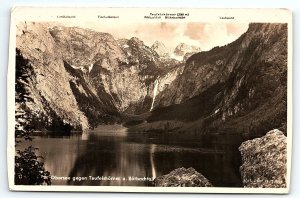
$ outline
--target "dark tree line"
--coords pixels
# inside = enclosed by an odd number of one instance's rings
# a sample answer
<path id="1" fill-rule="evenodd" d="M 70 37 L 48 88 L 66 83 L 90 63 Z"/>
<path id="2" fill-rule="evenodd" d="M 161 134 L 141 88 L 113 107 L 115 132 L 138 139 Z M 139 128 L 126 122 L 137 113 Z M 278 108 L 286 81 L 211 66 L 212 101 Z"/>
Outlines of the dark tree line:
<path id="1" fill-rule="evenodd" d="M 26 105 L 27 102 L 33 102 L 32 98 L 29 96 L 29 92 L 28 85 L 30 81 L 30 78 L 34 77 L 33 73 L 33 69 L 28 60 L 23 57 L 19 49 L 16 49 L 16 65 L 15 98 L 16 106 L 15 115 L 15 119 L 16 123 L 15 128 L 15 142 L 16 146 L 15 165 L 15 173 L 14 180 L 16 185 L 40 185 L 44 184 L 49 185 L 51 184 L 50 173 L 44 169 L 44 164 L 41 160 L 42 158 L 41 156 L 37 156 L 35 152 L 37 148 L 30 146 L 22 150 L 16 149 L 20 146 L 18 144 L 22 141 L 32 141 L 31 135 L 34 129 L 35 128 L 31 125 L 32 117 L 30 112 Z"/>

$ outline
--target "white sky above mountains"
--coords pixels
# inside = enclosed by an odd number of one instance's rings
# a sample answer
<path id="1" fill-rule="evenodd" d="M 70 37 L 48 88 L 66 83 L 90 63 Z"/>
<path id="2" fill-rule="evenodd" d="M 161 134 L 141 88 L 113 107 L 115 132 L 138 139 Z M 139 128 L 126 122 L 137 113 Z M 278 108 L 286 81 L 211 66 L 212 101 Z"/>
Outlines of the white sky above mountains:
<path id="1" fill-rule="evenodd" d="M 80 22 L 63 24 L 66 26 L 76 26 L 84 28 L 88 28 L 100 32 L 104 32 L 112 34 L 116 39 L 125 38 L 129 39 L 132 37 L 137 37 L 145 43 L 146 45 L 151 46 L 156 40 L 161 42 L 172 52 L 179 43 L 185 43 L 189 45 L 193 45 L 199 47 L 204 51 L 209 50 L 216 46 L 222 46 L 235 40 L 242 34 L 247 31 L 249 24 L 233 23 L 199 23 L 195 22 L 191 23 L 172 23 L 168 22 L 150 23 L 108 23 L 86 22 Z"/>

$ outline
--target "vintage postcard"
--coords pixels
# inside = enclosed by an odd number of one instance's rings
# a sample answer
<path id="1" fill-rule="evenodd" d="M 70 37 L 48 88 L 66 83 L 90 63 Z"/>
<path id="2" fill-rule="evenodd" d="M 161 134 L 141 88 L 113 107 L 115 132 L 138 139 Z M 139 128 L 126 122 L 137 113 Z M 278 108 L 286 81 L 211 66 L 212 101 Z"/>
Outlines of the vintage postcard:
<path id="1" fill-rule="evenodd" d="M 292 13 L 287 9 L 230 9 L 120 8 L 14 7 L 11 11 L 10 43 L 7 90 L 8 112 L 8 165 L 9 189 L 17 191 L 75 191 L 142 192 L 206 193 L 288 193 L 290 184 L 292 129 Z"/>

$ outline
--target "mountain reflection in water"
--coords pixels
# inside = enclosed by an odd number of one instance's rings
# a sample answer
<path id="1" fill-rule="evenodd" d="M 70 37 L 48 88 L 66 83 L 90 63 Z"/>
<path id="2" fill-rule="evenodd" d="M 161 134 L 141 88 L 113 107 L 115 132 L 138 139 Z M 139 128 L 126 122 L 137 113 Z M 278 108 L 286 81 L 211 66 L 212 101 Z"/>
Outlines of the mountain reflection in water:
<path id="1" fill-rule="evenodd" d="M 192 167 L 209 179 L 213 185 L 218 186 L 234 187 L 241 186 L 241 182 L 239 170 L 240 162 L 240 155 L 237 148 L 243 140 L 240 135 L 208 135 L 200 137 L 190 137 L 166 134 L 128 133 L 125 127 L 118 125 L 111 125 L 109 126 L 101 126 L 95 129 L 79 134 L 66 137 L 53 137 L 49 136 L 35 137 L 32 143 L 34 146 L 39 148 L 38 152 L 45 158 L 45 167 L 53 176 L 60 177 L 70 177 L 70 180 L 52 180 L 52 185 L 94 185 L 117 186 L 149 186 L 153 185 L 151 179 L 168 173 L 176 168 L 185 167 Z M 119 180 L 106 180 L 115 176 Z M 141 178 L 133 180 L 129 180 L 130 177 Z M 91 180 L 90 175 L 94 178 L 98 180 Z M 98 179 L 105 177 L 106 181 Z"/>

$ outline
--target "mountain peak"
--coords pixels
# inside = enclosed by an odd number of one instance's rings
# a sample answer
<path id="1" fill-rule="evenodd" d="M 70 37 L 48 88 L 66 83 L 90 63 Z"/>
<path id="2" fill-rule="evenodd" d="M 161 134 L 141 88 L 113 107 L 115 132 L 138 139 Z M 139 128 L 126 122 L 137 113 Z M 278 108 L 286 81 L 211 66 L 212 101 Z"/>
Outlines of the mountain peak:
<path id="1" fill-rule="evenodd" d="M 173 52 L 175 57 L 178 59 L 184 60 L 184 61 L 186 60 L 192 55 L 196 53 L 201 52 L 201 48 L 193 45 L 189 45 L 185 43 L 179 43 L 181 44 L 177 45 Z"/>
<path id="2" fill-rule="evenodd" d="M 168 48 L 164 45 L 165 44 L 159 41 L 155 41 L 151 47 L 151 49 L 157 53 L 160 57 L 164 58 L 168 58 L 170 57 L 170 53 Z"/>
<path id="3" fill-rule="evenodd" d="M 187 53 L 196 53 L 201 51 L 201 48 L 193 45 L 189 45 L 184 43 L 180 43 L 179 46 L 178 44 L 174 51 L 174 54 L 178 56 L 183 56 Z"/>

